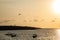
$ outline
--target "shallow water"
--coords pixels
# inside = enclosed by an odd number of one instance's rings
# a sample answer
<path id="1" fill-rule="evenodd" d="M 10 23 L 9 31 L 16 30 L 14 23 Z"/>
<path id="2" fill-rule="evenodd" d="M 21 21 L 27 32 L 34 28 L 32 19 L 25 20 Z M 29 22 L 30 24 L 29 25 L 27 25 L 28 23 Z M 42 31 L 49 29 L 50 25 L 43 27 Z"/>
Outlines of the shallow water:
<path id="1" fill-rule="evenodd" d="M 36 30 L 8 30 L 0 31 L 0 40 L 57 40 L 57 34 L 56 29 L 38 29 Z M 11 37 L 11 35 L 4 35 L 7 34 L 12 34 L 15 35 L 13 34 L 17 35 L 15 37 Z M 35 37 L 33 37 L 34 35 L 35 33 Z"/>

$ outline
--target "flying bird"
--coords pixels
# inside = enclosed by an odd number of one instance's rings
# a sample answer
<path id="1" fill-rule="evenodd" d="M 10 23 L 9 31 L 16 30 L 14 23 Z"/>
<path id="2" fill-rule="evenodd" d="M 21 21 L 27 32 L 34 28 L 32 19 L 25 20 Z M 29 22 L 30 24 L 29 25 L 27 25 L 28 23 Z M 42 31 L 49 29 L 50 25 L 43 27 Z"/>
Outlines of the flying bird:
<path id="1" fill-rule="evenodd" d="M 20 13 L 17 15 L 22 15 Z"/>
<path id="2" fill-rule="evenodd" d="M 34 21 L 36 22 L 39 21 L 35 19 Z"/>
<path id="3" fill-rule="evenodd" d="M 55 20 L 52 20 L 52 22 L 55 22 Z"/>

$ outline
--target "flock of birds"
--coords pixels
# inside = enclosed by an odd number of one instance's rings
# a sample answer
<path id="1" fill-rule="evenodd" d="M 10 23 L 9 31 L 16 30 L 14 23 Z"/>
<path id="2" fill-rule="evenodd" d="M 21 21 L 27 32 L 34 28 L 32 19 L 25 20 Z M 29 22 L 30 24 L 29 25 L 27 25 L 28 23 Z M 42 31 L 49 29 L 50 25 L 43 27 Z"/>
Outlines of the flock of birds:
<path id="1" fill-rule="evenodd" d="M 13 21 L 17 21 L 15 20 L 2 20 L 4 21 L 0 21 L 0 24 L 9 22 Z M 34 22 L 38 22 L 38 20 L 36 19 L 33 20 Z M 23 14 L 19 13 L 18 16 L 22 15 Z M 41 21 L 44 21 L 44 19 L 41 19 Z M 24 22 L 27 22 L 27 20 L 24 20 Z M 32 22 L 32 20 L 28 20 L 30 21 L 28 22 Z M 55 22 L 55 20 L 50 21 L 53 22 Z M 55 19 L 56 19 L 56 18 L 55 17 Z"/>
<path id="2" fill-rule="evenodd" d="M 34 19 L 34 22 L 38 22 L 38 20 L 36 19 Z M 24 22 L 27 22 L 27 20 L 24 20 Z M 55 20 L 50 21 L 53 22 L 55 22 Z M 21 14 L 18 14 L 19 17 Z M 40 20 L 43 21 L 44 21 L 44 19 Z M 55 17 L 55 19 L 56 19 L 56 18 Z M 31 20 L 30 21 L 31 23 Z"/>

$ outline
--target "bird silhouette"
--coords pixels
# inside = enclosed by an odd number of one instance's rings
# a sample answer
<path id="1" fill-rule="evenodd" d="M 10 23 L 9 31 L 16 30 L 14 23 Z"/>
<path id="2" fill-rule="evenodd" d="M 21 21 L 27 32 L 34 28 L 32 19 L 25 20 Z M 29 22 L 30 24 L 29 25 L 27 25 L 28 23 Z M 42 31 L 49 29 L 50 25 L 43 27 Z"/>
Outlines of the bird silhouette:
<path id="1" fill-rule="evenodd" d="M 20 13 L 17 15 L 22 15 Z"/>
<path id="2" fill-rule="evenodd" d="M 37 36 L 37 34 L 33 34 L 33 36 L 31 37 L 36 38 Z"/>
<path id="3" fill-rule="evenodd" d="M 52 20 L 52 22 L 55 22 L 55 20 Z"/>
<path id="4" fill-rule="evenodd" d="M 8 33 L 4 35 L 8 36 L 15 37 L 16 37 L 16 34 L 14 33 Z"/>

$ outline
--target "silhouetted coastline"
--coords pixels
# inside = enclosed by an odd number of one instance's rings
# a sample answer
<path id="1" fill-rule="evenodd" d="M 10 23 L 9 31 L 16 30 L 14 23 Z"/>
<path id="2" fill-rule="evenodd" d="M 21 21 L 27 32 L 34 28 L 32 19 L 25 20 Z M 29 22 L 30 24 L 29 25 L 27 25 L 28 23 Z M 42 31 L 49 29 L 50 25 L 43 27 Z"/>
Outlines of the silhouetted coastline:
<path id="1" fill-rule="evenodd" d="M 0 30 L 30 30 L 41 29 L 39 28 L 31 27 L 27 26 L 0 26 Z"/>

